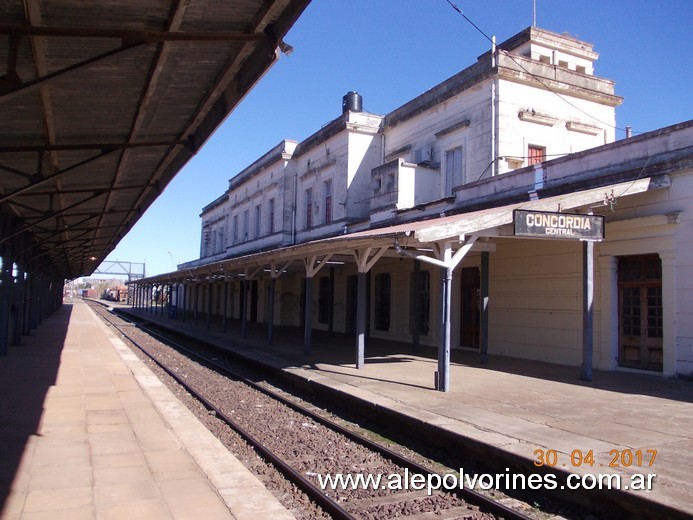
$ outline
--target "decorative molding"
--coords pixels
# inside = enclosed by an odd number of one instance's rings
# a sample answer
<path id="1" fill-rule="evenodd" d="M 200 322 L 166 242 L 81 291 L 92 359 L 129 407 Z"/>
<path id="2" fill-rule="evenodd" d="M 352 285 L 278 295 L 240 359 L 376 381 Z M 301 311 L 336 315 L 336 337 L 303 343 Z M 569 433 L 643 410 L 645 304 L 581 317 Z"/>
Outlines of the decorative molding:
<path id="1" fill-rule="evenodd" d="M 550 115 L 542 113 L 537 112 L 533 109 L 529 109 L 525 110 L 519 110 L 518 115 L 519 119 L 523 121 L 528 122 L 539 124 L 547 126 L 553 126 L 559 119 Z"/>
<path id="2" fill-rule="evenodd" d="M 590 135 L 598 135 L 602 130 L 600 127 L 585 123 L 573 121 L 566 122 L 566 127 L 569 131 L 573 131 L 582 133 Z"/>
<path id="3" fill-rule="evenodd" d="M 408 144 L 385 155 L 386 162 L 387 161 L 400 157 L 400 156 L 410 152 L 412 148 L 412 144 Z"/>
<path id="4" fill-rule="evenodd" d="M 434 134 L 436 138 L 439 138 L 455 131 L 459 129 L 469 127 L 471 123 L 469 119 L 466 118 L 462 120 L 437 132 Z"/>
<path id="5" fill-rule="evenodd" d="M 662 214 L 631 219 L 627 219 L 607 222 L 607 226 L 610 231 L 615 231 L 639 229 L 650 227 L 654 227 L 681 223 L 681 218 L 682 212 L 674 212 L 666 214 Z"/>

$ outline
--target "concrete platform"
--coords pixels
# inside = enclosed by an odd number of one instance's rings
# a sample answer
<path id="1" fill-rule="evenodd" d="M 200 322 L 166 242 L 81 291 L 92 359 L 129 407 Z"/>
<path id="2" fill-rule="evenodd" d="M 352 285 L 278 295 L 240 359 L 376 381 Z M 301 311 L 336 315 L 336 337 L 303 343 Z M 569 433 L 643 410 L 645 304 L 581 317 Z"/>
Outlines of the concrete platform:
<path id="1" fill-rule="evenodd" d="M 24 345 L 10 348 L 9 356 L 0 358 L 0 519 L 59 519 L 223 519 L 294 518 L 264 487 L 173 395 L 111 330 L 81 301 L 65 305 L 45 321 L 32 336 L 24 338 Z"/>
<path id="2" fill-rule="evenodd" d="M 273 346 L 267 346 L 267 329 L 265 325 L 249 324 L 246 339 L 241 338 L 239 322 L 229 320 L 225 335 L 220 324 L 200 313 L 196 327 L 190 313 L 186 321 L 170 319 L 155 313 L 126 308 L 131 312 L 198 337 L 205 336 L 215 343 L 289 372 L 324 388 L 341 392 L 347 398 L 357 398 L 392 415 L 403 415 L 446 433 L 502 452 L 515 459 L 520 458 L 531 472 L 536 450 L 556 450 L 556 469 L 581 474 L 621 474 L 626 479 L 636 473 L 655 474 L 651 491 L 628 490 L 625 498 L 641 499 L 673 508 L 693 518 L 693 499 L 690 476 L 693 465 L 693 382 L 640 373 L 594 371 L 593 382 L 579 381 L 579 368 L 490 355 L 489 364 L 480 365 L 478 353 L 454 351 L 450 377 L 451 391 L 444 394 L 433 389 L 436 350 L 422 347 L 414 355 L 411 345 L 370 339 L 366 344 L 366 366 L 361 371 L 354 368 L 355 338 L 351 336 L 314 331 L 312 354 L 307 357 L 303 354 L 303 338 L 301 330 L 275 328 Z M 586 456 L 591 450 L 595 464 L 572 464 L 571 454 Z M 634 455 L 642 449 L 642 461 L 639 465 L 636 457 L 628 468 L 620 457 L 629 450 Z M 650 467 L 651 453 L 646 450 L 657 450 L 654 462 Z M 618 456 L 619 467 L 608 466 Z"/>

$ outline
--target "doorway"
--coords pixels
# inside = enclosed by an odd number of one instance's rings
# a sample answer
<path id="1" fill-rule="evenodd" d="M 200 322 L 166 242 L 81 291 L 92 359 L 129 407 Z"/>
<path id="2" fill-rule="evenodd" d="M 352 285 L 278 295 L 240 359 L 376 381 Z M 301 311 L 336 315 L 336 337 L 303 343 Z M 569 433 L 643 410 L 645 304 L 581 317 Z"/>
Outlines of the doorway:
<path id="1" fill-rule="evenodd" d="M 480 310 L 481 306 L 480 295 L 480 270 L 476 267 L 470 267 L 461 269 L 461 317 L 460 346 L 475 348 L 479 349 L 480 339 Z"/>
<path id="2" fill-rule="evenodd" d="M 663 363 L 663 305 L 661 260 L 658 255 L 647 255 L 622 257 L 618 259 L 619 329 L 619 354 L 618 361 L 621 366 L 658 371 L 662 371 Z"/>

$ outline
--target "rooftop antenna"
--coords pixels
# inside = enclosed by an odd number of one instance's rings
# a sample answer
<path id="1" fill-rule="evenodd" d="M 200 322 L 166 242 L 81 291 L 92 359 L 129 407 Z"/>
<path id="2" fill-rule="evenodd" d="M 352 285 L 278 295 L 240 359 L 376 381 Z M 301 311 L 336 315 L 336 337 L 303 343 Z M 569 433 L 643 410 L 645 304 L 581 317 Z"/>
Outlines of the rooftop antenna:
<path id="1" fill-rule="evenodd" d="M 536 0 L 533 0 L 533 22 L 532 26 L 535 27 L 536 27 Z"/>

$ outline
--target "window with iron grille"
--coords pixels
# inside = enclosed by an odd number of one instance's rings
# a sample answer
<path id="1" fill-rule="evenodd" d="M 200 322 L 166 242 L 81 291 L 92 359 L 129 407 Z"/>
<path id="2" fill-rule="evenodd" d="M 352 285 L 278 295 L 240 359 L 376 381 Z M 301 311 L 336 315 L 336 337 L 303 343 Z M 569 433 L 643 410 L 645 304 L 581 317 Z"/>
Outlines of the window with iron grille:
<path id="1" fill-rule="evenodd" d="M 463 152 L 462 147 L 458 147 L 446 151 L 445 158 L 445 195 L 447 196 L 452 195 L 454 187 L 463 184 Z"/>
<path id="2" fill-rule="evenodd" d="M 273 235 L 274 231 L 275 205 L 275 199 L 273 198 L 269 200 L 268 205 L 268 212 L 269 226 L 268 233 Z"/>
<path id="3" fill-rule="evenodd" d="M 242 240 L 246 242 L 249 238 L 249 211 L 245 209 L 243 216 L 243 235 Z"/>
<path id="4" fill-rule="evenodd" d="M 333 181 L 329 180 L 324 183 L 325 210 L 325 223 L 331 222 L 332 218 L 332 182 Z"/>
<path id="5" fill-rule="evenodd" d="M 260 237 L 261 235 L 261 207 L 260 205 L 256 205 L 255 210 L 255 237 L 256 239 Z"/>
<path id="6" fill-rule="evenodd" d="M 305 201 L 306 213 L 305 226 L 307 230 L 313 227 L 313 206 L 312 193 L 312 189 L 306 189 L 305 192 Z"/>

